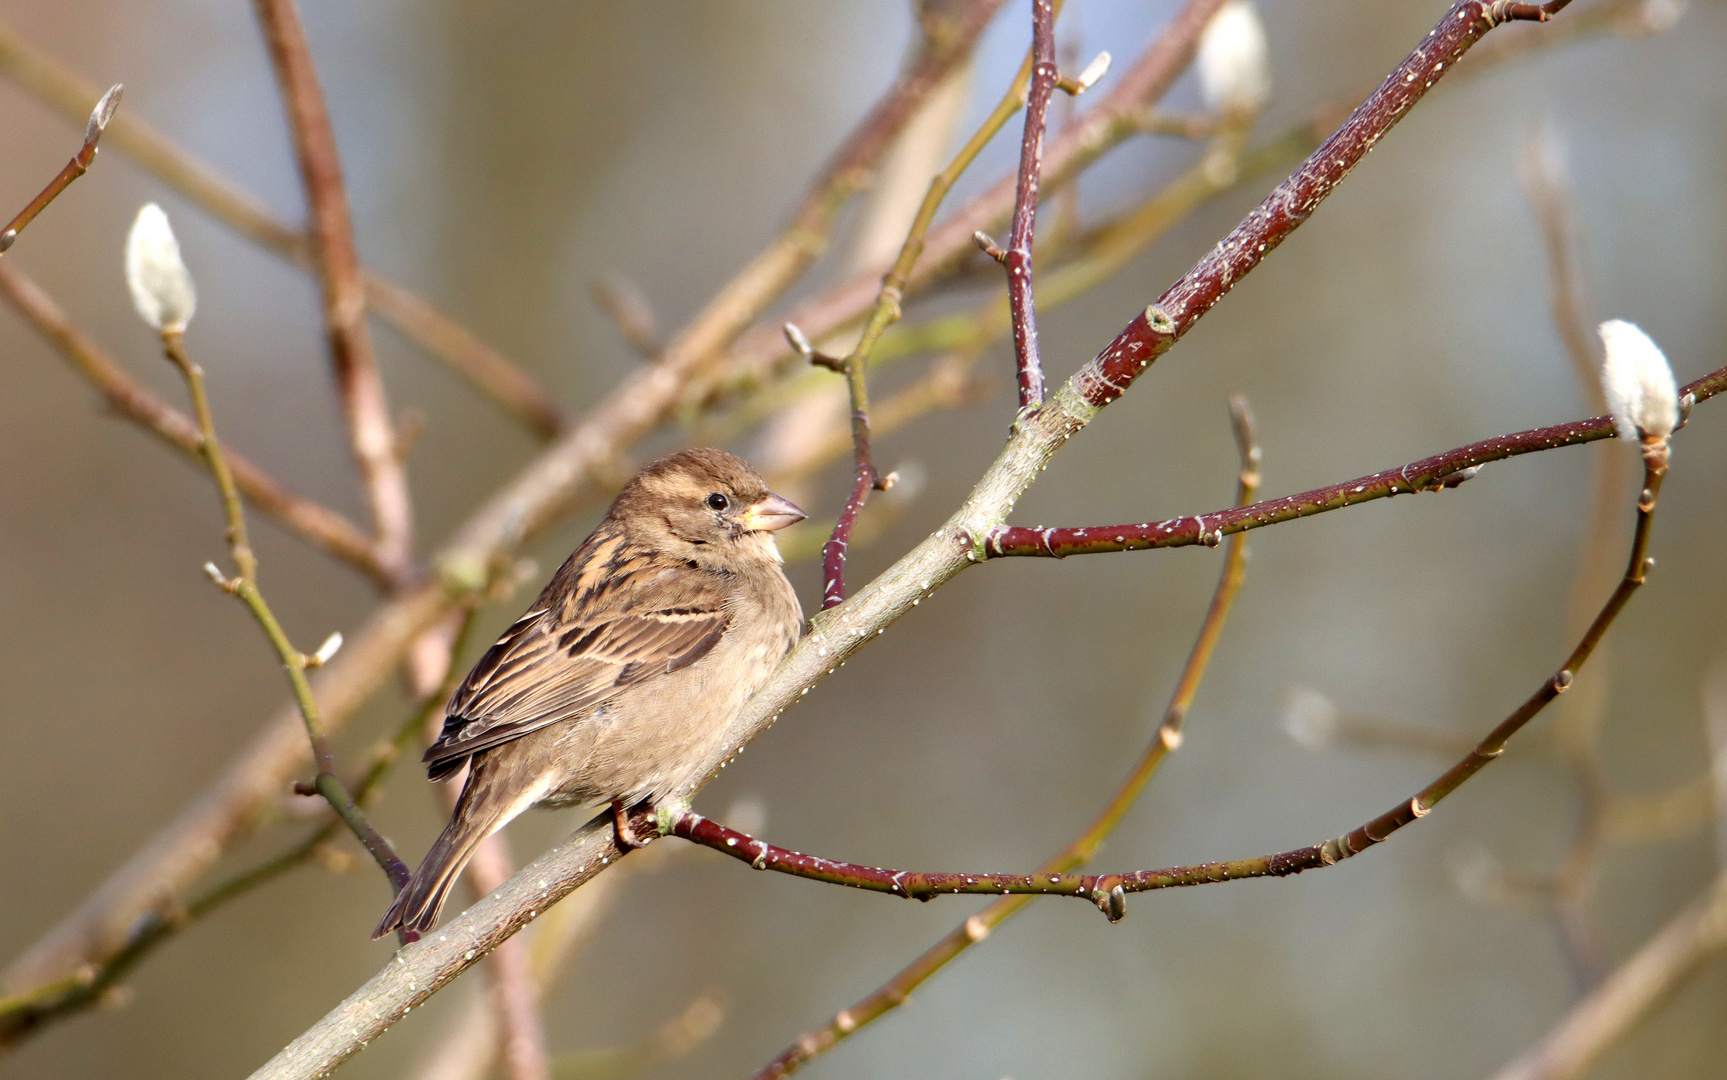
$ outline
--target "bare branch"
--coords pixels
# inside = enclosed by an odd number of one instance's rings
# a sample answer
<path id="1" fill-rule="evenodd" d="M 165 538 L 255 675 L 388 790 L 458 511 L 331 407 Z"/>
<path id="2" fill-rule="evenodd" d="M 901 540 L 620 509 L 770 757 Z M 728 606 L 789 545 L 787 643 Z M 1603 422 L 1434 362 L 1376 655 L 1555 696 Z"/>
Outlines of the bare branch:
<path id="1" fill-rule="evenodd" d="M 1612 419 L 1602 416 L 1502 436 L 1461 447 L 1411 463 L 1319 489 L 1241 507 L 1147 523 L 1068 528 L 1001 526 L 991 531 L 984 542 L 985 557 L 1053 557 L 1217 543 L 1222 536 L 1402 494 L 1446 490 L 1468 480 L 1483 464 L 1512 457 L 1615 437 Z M 1721 368 L 1682 387 L 1680 393 L 1704 401 L 1727 388 L 1727 368 Z"/>
<path id="2" fill-rule="evenodd" d="M 369 305 L 380 317 L 429 354 L 445 362 L 535 430 L 548 437 L 560 430 L 564 418 L 549 396 L 516 365 L 419 296 L 369 270 L 362 270 Z M 253 242 L 305 270 L 312 270 L 311 241 L 303 231 L 277 219 L 268 207 L 145 122 L 125 113 L 115 117 L 107 140 L 111 147 L 127 154 L 167 184 Z M 81 119 L 98 93 L 95 87 L 19 38 L 10 28 L 0 23 L 0 71 L 68 118 Z"/>
<path id="3" fill-rule="evenodd" d="M 1089 826 L 1035 871 L 1041 875 L 1065 873 L 1089 861 L 1129 810 L 1163 760 L 1181 745 L 1183 724 L 1207 668 L 1236 593 L 1244 581 L 1247 558 L 1245 536 L 1231 537 L 1224 567 L 1204 619 L 1161 722 L 1152 739 L 1119 788 Z M 999 898 L 961 924 L 866 997 L 838 1013 L 825 1028 L 801 1034 L 751 1080 L 781 1080 L 865 1026 L 906 1003 L 912 991 L 1031 902 L 1031 896 L 1017 895 Z M 1231 417 L 1240 456 L 1236 503 L 1243 506 L 1253 498 L 1260 481 L 1260 449 L 1255 438 L 1253 420 L 1244 397 L 1231 396 Z"/>
<path id="4" fill-rule="evenodd" d="M 7 262 L 0 260 L 0 292 L 93 386 L 116 413 L 140 425 L 192 461 L 199 460 L 199 436 L 196 423 L 135 381 L 73 323 L 67 314 L 38 285 Z M 248 502 L 315 547 L 363 572 L 383 587 L 393 587 L 397 580 L 380 562 L 373 542 L 359 527 L 339 513 L 292 492 L 247 458 L 228 454 L 237 485 Z"/>
<path id="5" fill-rule="evenodd" d="M 350 446 L 357 460 L 383 564 L 398 575 L 406 573 L 413 561 L 413 517 L 405 473 L 365 317 L 366 299 L 334 135 L 312 57 L 293 0 L 253 0 L 287 112 L 296 157 L 306 194 L 314 261 L 322 288 L 325 330 L 348 427 Z"/>
<path id="6" fill-rule="evenodd" d="M 166 356 L 181 372 L 193 403 L 199 431 L 200 450 L 215 480 L 226 520 L 226 537 L 238 574 L 227 580 L 212 564 L 205 567 L 219 587 L 241 600 L 265 633 L 284 667 L 310 742 L 317 773 L 311 786 L 300 793 L 321 795 L 382 868 L 397 892 L 405 885 L 411 873 L 367 818 L 336 772 L 334 757 L 306 671 L 326 661 L 321 649 L 317 665 L 293 645 L 258 587 L 256 557 L 250 545 L 240 495 L 216 434 L 201 369 L 186 354 L 181 329 L 165 329 L 161 335 Z"/>
<path id="7" fill-rule="evenodd" d="M 1043 160 L 1045 128 L 1050 97 L 1061 78 L 1055 55 L 1053 0 L 1032 0 L 1033 20 L 1032 68 L 1015 190 L 1015 200 L 1008 246 L 999 259 L 1006 272 L 1016 359 L 1020 411 L 1040 405 L 1044 396 L 1044 377 L 1039 356 L 1032 283 L 1032 249 Z"/>
<path id="8" fill-rule="evenodd" d="M 1496 1080 L 1573 1080 L 1586 1074 L 1602 1055 L 1640 1026 L 1663 1003 L 1727 946 L 1727 877 L 1720 877 L 1695 901 L 1672 918 L 1571 1011 L 1535 1046 L 1496 1075 Z"/>
<path id="9" fill-rule="evenodd" d="M 88 119 L 83 142 L 79 150 L 42 191 L 0 230 L 0 255 L 8 251 L 24 228 L 74 181 L 86 172 L 98 152 L 98 143 L 119 105 L 123 88 L 121 84 L 115 84 L 97 102 Z"/>
<path id="10" fill-rule="evenodd" d="M 668 346 L 660 362 L 632 374 L 469 517 L 436 560 L 437 577 L 381 605 L 314 684 L 327 728 L 335 731 L 380 686 L 423 633 L 483 586 L 497 558 L 537 535 L 599 488 L 627 447 L 670 418 L 691 379 L 809 264 L 804 254 L 788 261 L 787 245 L 803 253 L 812 238 L 795 226 L 796 244 L 785 238 L 752 262 Z M 190 885 L 228 846 L 249 832 L 261 808 L 269 804 L 305 761 L 305 740 L 300 719 L 292 709 L 279 713 L 215 784 L 2 975 L 5 985 L 28 988 L 60 977 L 86 963 L 98 963 L 123 947 L 132 926 Z M 819 178 L 805 207 L 839 205 L 913 113 L 922 96 L 968 53 L 998 0 L 973 0 L 961 18 L 932 42 L 849 137 L 832 167 Z M 0 67 L 16 58 L 0 38 Z M 831 223 L 831 212 L 812 219 Z"/>

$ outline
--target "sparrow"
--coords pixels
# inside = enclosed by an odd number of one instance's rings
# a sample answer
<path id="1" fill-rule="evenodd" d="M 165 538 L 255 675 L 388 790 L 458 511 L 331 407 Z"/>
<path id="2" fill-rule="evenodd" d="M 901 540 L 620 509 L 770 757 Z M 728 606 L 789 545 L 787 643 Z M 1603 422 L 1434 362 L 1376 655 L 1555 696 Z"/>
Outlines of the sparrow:
<path id="1" fill-rule="evenodd" d="M 374 939 L 397 930 L 418 936 L 435 926 L 448 894 L 478 843 L 528 808 L 610 804 L 621 844 L 640 847 L 625 815 L 636 805 L 656 803 L 698 775 L 742 706 L 799 637 L 803 615 L 771 533 L 807 517 L 798 507 L 774 493 L 746 461 L 721 450 L 696 447 L 649 463 L 618 495 L 604 520 L 561 566 L 535 602 L 478 661 L 448 702 L 442 734 L 424 755 L 429 780 L 446 781 L 467 767 L 465 783 L 451 820 L 377 926 Z"/>

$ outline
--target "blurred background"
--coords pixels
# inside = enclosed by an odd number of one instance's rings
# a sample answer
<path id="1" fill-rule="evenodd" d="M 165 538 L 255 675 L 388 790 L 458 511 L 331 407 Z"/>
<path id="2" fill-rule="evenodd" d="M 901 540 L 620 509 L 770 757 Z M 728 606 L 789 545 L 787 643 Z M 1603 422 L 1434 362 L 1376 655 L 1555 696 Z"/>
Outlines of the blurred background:
<path id="1" fill-rule="evenodd" d="M 1230 502 L 1236 467 L 1224 396 L 1243 391 L 1260 418 L 1266 496 L 1284 495 L 1591 411 L 1550 316 L 1543 238 L 1517 170 L 1528 140 L 1545 127 L 1568 160 L 1581 267 L 1599 316 L 1636 320 L 1664 346 L 1681 383 L 1721 366 L 1727 241 L 1727 8 L 1697 0 L 1658 36 L 1588 35 L 1442 84 L 1286 245 L 1060 456 L 1016 511 L 1017 523 L 1096 524 L 1207 512 Z M 894 77 L 917 26 L 906 4 L 303 2 L 338 134 L 363 260 L 426 295 L 517 360 L 577 414 L 640 363 L 587 288 L 605 272 L 626 274 L 674 329 L 781 229 L 824 159 Z M 1583 804 L 1552 712 L 1432 816 L 1366 856 L 1322 873 L 1133 897 L 1118 926 L 1067 900 L 1038 903 L 916 993 L 911 1003 L 811 1066 L 811 1077 L 1364 1077 L 1487 1076 L 1546 1032 L 1584 986 L 1543 894 L 1517 883 L 1551 873 L 1573 841 Z M 1104 871 L 1254 855 L 1333 837 L 1408 797 L 1456 754 L 1376 744 L 1350 731 L 1414 732 L 1440 747 L 1483 733 L 1535 688 L 1569 648 L 1566 617 L 1589 512 L 1593 455 L 1632 453 L 1613 442 L 1495 463 L 1455 492 L 1383 502 L 1252 533 L 1249 576 L 1176 753 L 1098 859 Z M 16 957 L 212 781 L 285 697 L 278 668 L 246 615 L 198 570 L 224 550 L 208 481 L 100 403 L 30 325 L 0 309 L 0 867 L 0 956 Z M 855 861 L 917 869 L 1030 870 L 1091 818 L 1154 730 L 1221 566 L 1222 550 L 1186 549 L 1065 560 L 1002 560 L 965 573 L 812 693 L 700 797 L 700 811 L 757 820 L 775 843 Z M 709 851 L 676 851 L 628 877 L 543 1011 L 553 1051 L 637 1044 L 705 992 L 725 1011 L 713 1037 L 650 1076 L 744 1076 L 881 982 L 980 905 L 966 898 L 915 905 L 746 869 Z M 207 371 L 226 439 L 297 489 L 363 519 L 323 345 L 314 283 L 225 229 L 118 152 L 108 152 L 5 257 L 40 281 L 127 370 L 177 404 L 184 393 L 126 298 L 120 248 L 139 203 L 164 204 L 201 292 L 188 346 Z M 222 1077 L 248 1073 L 380 967 L 394 946 L 367 940 L 388 890 L 369 865 L 341 875 L 311 865 L 220 909 L 146 960 L 113 1007 L 62 1021 L 0 1060 L 0 1077 Z M 1709 767 L 1703 688 L 1726 677 L 1727 406 L 1708 403 L 1677 438 L 1653 547 L 1660 566 L 1583 679 L 1599 690 L 1599 753 L 1609 791 L 1639 798 L 1696 786 Z M 9 28 L 95 83 L 125 82 L 125 104 L 295 222 L 303 208 L 281 109 L 249 4 L 204 0 L 0 4 Z M 426 420 L 408 463 L 425 552 L 535 452 L 534 438 L 388 329 L 375 332 L 392 405 Z M 1257 130 L 1265 138 L 1382 78 L 1445 10 L 1441 1 L 1258 0 L 1271 48 L 1273 99 Z M 1008 347 L 981 355 L 978 394 L 881 439 L 876 460 L 922 478 L 850 562 L 854 584 L 876 574 L 944 518 L 999 449 L 1014 406 Z M 1608 965 L 1621 961 L 1719 871 L 1706 798 L 1607 849 L 1588 910 Z M 1062 379 L 1203 253 L 1282 176 L 1258 175 L 1201 207 L 1107 282 L 1043 317 L 1050 375 Z M 1727 1077 L 1727 965 L 1715 963 L 1604 1063 L 1600 1076 Z M 303 647 L 358 624 L 375 603 L 373 586 L 254 515 L 267 593 Z M 20 206 L 76 148 L 77 130 L 13 83 L 0 81 L 0 190 Z M 1145 136 L 1118 148 L 1079 183 L 1079 227 L 1127 209 L 1199 159 L 1196 143 Z M 1135 57 L 1176 7 L 1174 0 L 1072 0 L 1058 27 L 1073 56 Z M 476 970 L 344 1067 L 353 1078 L 410 1077 L 483 982 Z M 1030 35 L 1024 4 L 1010 3 L 983 38 L 955 128 L 969 133 L 1006 88 Z M 438 794 L 407 766 L 393 774 L 373 818 L 416 861 L 446 816 Z M 488 641 L 599 517 L 595 507 L 531 546 L 541 576 L 479 617 Z M 352 762 L 408 707 L 395 690 L 369 705 L 338 744 Z M 1013 168 L 1017 118 L 960 185 L 950 207 Z M 577 816 L 534 814 L 510 829 L 523 862 L 568 833 Z M 853 210 L 800 297 L 845 276 L 859 213 Z M 848 477 L 838 464 L 799 490 L 817 517 L 835 513 Z M 302 835 L 294 821 L 264 831 L 222 865 L 242 868 Z M 1000 283 L 989 273 L 927 309 L 964 310 Z M 807 610 L 818 606 L 820 570 L 807 559 L 791 569 Z M 882 370 L 878 395 L 919 377 L 922 361 Z M 1632 521 L 1629 487 L 1616 514 L 1615 571 Z M 1191 73 L 1164 104 L 1202 109 Z"/>

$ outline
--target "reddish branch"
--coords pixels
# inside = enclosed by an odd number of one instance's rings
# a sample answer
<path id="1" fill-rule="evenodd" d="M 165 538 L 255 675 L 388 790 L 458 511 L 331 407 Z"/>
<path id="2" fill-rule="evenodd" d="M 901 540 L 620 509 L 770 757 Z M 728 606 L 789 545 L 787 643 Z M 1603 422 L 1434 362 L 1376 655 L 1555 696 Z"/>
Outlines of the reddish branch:
<path id="1" fill-rule="evenodd" d="M 399 576 L 407 573 L 412 561 L 412 514 L 407 482 L 365 318 L 366 294 L 352 231 L 349 206 L 331 122 L 304 32 L 293 0 L 253 0 L 287 112 L 296 158 L 306 193 L 315 264 L 322 287 L 324 323 L 352 447 L 360 471 L 384 565 Z"/>
<path id="2" fill-rule="evenodd" d="M 1053 0 L 1033 0 L 1033 67 L 1027 102 L 1020 157 L 1016 179 L 1016 194 L 1008 247 L 999 258 L 1006 271 L 1018 380 L 1020 410 L 1040 405 L 1044 397 L 1044 379 L 1039 355 L 1032 282 L 1032 251 L 1049 100 L 1060 77 L 1055 55 Z"/>
<path id="3" fill-rule="evenodd" d="M 1636 529 L 1624 577 L 1561 666 L 1537 690 L 1461 760 L 1410 799 L 1341 836 L 1301 848 L 1252 858 L 1115 874 L 1032 873 L 1024 874 L 909 872 L 839 862 L 779 848 L 686 811 L 673 819 L 671 833 L 737 858 L 755 868 L 926 901 L 945 894 L 1021 894 L 1067 896 L 1091 900 L 1114 922 L 1126 915 L 1126 894 L 1258 877 L 1281 877 L 1330 866 L 1367 850 L 1419 818 L 1502 754 L 1509 739 L 1569 687 L 1633 593 L 1643 584 L 1652 562 L 1647 555 L 1650 527 L 1667 463 L 1665 446 L 1645 447 L 1646 479 L 1637 503 Z"/>
<path id="4" fill-rule="evenodd" d="M 1161 98 L 1192 61 L 1200 34 L 1224 0 L 1189 0 L 1148 47 L 1113 83 L 1108 95 L 1065 127 L 1046 150 L 1041 187 L 1048 188 L 1071 180 L 1110 148 L 1133 133 L 1146 105 Z M 1001 179 L 928 233 L 915 274 L 906 282 L 908 295 L 944 274 L 974 250 L 974 234 L 998 226 L 1013 210 L 1018 173 Z M 883 270 L 872 267 L 815 299 L 800 303 L 787 317 L 816 341 L 865 315 L 878 296 Z M 767 378 L 788 356 L 777 324 L 750 332 L 735 347 L 725 381 L 747 383 Z"/>
<path id="5" fill-rule="evenodd" d="M 1441 490 L 1465 481 L 1482 464 L 1526 454 L 1615 437 L 1610 417 L 1597 417 L 1493 438 L 1440 453 L 1404 466 L 1302 493 L 1196 516 L 1187 516 L 1148 523 L 1076 528 L 997 527 L 984 540 L 986 557 L 1029 556 L 1052 557 L 1217 543 L 1223 536 L 1401 494 Z M 1681 387 L 1681 393 L 1699 402 L 1727 389 L 1726 366 Z"/>
<path id="6" fill-rule="evenodd" d="M 0 255 L 9 250 L 23 229 L 50 203 L 74 181 L 85 173 L 96 157 L 99 141 L 119 105 L 123 87 L 116 83 L 97 102 L 88 120 L 83 143 L 79 150 L 45 188 L 0 231 Z"/>
<path id="7" fill-rule="evenodd" d="M 1206 671 L 1235 595 L 1244 581 L 1247 558 L 1246 536 L 1232 537 L 1224 567 L 1205 616 L 1162 719 L 1152 739 L 1105 806 L 1081 833 L 1039 867 L 1038 874 L 1064 873 L 1088 862 L 1135 802 L 1163 760 L 1183 743 L 1183 724 Z M 837 1044 L 904 1003 L 919 986 L 1031 902 L 1034 897 L 1019 895 L 999 898 L 963 922 L 867 996 L 837 1014 L 826 1027 L 804 1033 L 756 1074 L 751 1080 L 782 1080 Z M 1251 501 L 1260 481 L 1260 450 L 1255 439 L 1253 418 L 1244 397 L 1231 396 L 1231 419 L 1240 454 L 1236 503 Z"/>
<path id="8" fill-rule="evenodd" d="M 1462 0 L 1327 140 L 1206 256 L 1124 329 L 1075 379 L 1087 403 L 1099 408 L 1118 398 L 1158 355 L 1162 354 L 1305 220 L 1362 159 L 1467 50 L 1496 25 L 1510 20 L 1543 20 L 1566 5 L 1567 0 L 1538 5 Z"/>

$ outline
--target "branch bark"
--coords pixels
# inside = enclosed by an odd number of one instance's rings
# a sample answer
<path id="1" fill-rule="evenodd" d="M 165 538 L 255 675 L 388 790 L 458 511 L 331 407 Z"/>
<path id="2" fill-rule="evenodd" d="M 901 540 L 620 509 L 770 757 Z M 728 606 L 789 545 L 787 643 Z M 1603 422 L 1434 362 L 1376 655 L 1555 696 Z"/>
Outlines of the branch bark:
<path id="1" fill-rule="evenodd" d="M 348 201 L 330 118 L 294 0 L 253 0 L 287 113 L 295 153 L 307 199 L 313 259 L 322 288 L 324 324 L 352 448 L 359 469 L 383 565 L 400 578 L 409 572 L 413 558 L 413 517 L 407 481 L 365 317 L 366 297 L 353 235 Z"/>
<path id="2" fill-rule="evenodd" d="M 814 617 L 809 631 L 737 717 L 699 780 L 667 801 L 686 799 L 826 675 L 967 566 L 985 560 L 983 541 L 1056 453 L 1262 258 L 1264 251 L 1238 244 L 1215 250 L 1140 316 L 1096 359 L 1083 367 L 1040 407 L 1022 417 L 1001 453 L 947 522 L 847 602 Z M 254 1074 L 256 1080 L 320 1075 L 329 1071 L 545 908 L 620 857 L 611 828 L 591 823 L 433 936 L 405 948 L 376 976 Z M 1270 248 L 1300 225 L 1359 160 L 1467 49 L 1506 17 L 1507 7 L 1478 0 L 1462 0 L 1331 139 L 1230 236 L 1230 243 L 1253 234 Z M 1191 37 L 1181 51 L 1191 56 Z"/>

